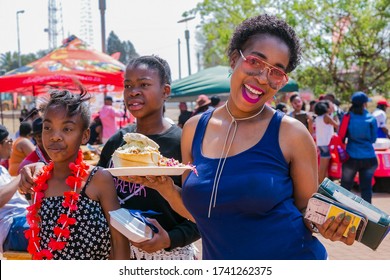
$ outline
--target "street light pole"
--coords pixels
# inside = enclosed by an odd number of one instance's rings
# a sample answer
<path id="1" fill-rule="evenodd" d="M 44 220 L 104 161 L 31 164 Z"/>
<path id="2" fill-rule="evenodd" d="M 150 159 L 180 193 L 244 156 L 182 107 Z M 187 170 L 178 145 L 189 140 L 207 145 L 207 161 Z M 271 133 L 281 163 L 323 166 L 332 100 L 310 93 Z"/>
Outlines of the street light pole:
<path id="1" fill-rule="evenodd" d="M 188 68 L 188 72 L 190 76 L 191 74 L 191 70 L 190 53 L 190 48 L 189 43 L 190 33 L 188 29 L 187 22 L 195 18 L 195 16 L 191 17 L 188 17 L 183 19 L 177 22 L 179 23 L 186 22 L 185 38 L 186 40 L 187 50 Z"/>
<path id="2" fill-rule="evenodd" d="M 181 43 L 179 38 L 178 41 L 178 67 L 179 75 L 179 79 L 181 79 L 181 58 L 180 45 Z"/>
<path id="3" fill-rule="evenodd" d="M 18 66 L 21 67 L 21 59 L 20 42 L 19 25 L 19 14 L 25 13 L 24 12 L 24 10 L 20 10 L 16 12 L 17 26 L 17 35 L 18 51 Z"/>
<path id="4" fill-rule="evenodd" d="M 102 48 L 102 52 L 105 53 L 106 51 L 106 43 L 105 26 L 105 16 L 106 4 L 106 0 L 99 0 L 99 6 L 101 17 L 101 34 Z"/>
<path id="5" fill-rule="evenodd" d="M 187 50 L 188 66 L 188 70 L 190 76 L 191 74 L 191 69 L 190 54 L 190 50 L 189 43 L 190 33 L 188 29 L 185 30 L 185 35 Z"/>

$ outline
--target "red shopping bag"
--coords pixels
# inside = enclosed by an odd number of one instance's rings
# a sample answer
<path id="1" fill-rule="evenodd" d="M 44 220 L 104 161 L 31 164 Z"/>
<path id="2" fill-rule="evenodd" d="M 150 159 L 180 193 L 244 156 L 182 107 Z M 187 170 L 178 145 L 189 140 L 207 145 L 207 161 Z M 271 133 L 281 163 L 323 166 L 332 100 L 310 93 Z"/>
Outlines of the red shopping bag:
<path id="1" fill-rule="evenodd" d="M 334 134 L 331 139 L 330 143 L 329 144 L 329 148 L 331 155 L 331 157 L 334 161 L 342 163 L 348 160 L 349 156 L 346 151 L 346 145 L 342 142 L 342 138 L 337 134 Z"/>
<path id="2" fill-rule="evenodd" d="M 346 161 L 349 157 L 346 151 L 346 146 L 345 145 L 338 134 L 334 134 L 330 142 L 329 147 L 331 157 L 328 168 L 328 176 L 332 178 L 338 179 L 341 178 L 342 168 L 342 163 Z"/>
<path id="3" fill-rule="evenodd" d="M 328 172 L 328 177 L 332 179 L 341 179 L 342 171 L 342 163 L 334 161 L 331 159 L 329 163 Z"/>

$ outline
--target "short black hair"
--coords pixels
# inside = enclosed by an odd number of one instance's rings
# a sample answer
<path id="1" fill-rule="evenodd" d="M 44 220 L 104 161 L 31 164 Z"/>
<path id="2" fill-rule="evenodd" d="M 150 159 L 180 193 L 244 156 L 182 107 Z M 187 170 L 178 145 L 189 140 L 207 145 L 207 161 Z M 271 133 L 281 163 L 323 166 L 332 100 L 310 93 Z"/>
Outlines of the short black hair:
<path id="1" fill-rule="evenodd" d="M 316 115 L 321 116 L 327 113 L 329 108 L 329 104 L 328 103 L 323 101 L 320 101 L 316 103 L 314 107 L 314 111 Z"/>
<path id="2" fill-rule="evenodd" d="M 332 101 L 336 99 L 335 95 L 331 93 L 327 93 L 326 95 L 325 93 L 325 98 L 330 98 L 331 100 Z"/>
<path id="3" fill-rule="evenodd" d="M 27 136 L 31 133 L 32 129 L 32 126 L 30 122 L 21 122 L 20 126 L 19 127 L 19 132 L 20 136 L 26 137 Z"/>
<path id="4" fill-rule="evenodd" d="M 266 14 L 261 14 L 244 20 L 235 30 L 230 41 L 227 52 L 229 58 L 235 50 L 241 50 L 245 44 L 252 36 L 260 34 L 266 34 L 276 36 L 287 44 L 290 52 L 290 59 L 286 71 L 288 73 L 294 70 L 299 64 L 301 57 L 301 49 L 299 40 L 293 28 L 284 21 L 274 16 Z"/>
<path id="5" fill-rule="evenodd" d="M 161 84 L 168 84 L 170 85 L 172 81 L 171 76 L 171 72 L 170 67 L 166 60 L 163 59 L 155 55 L 151 55 L 149 56 L 143 56 L 131 59 L 127 65 L 127 69 L 129 67 L 134 67 L 143 64 L 147 65 L 150 68 L 158 70 L 159 76 L 160 76 Z"/>
<path id="6" fill-rule="evenodd" d="M 211 100 L 211 105 L 214 106 L 218 105 L 218 104 L 221 100 L 219 96 L 212 96 L 210 100 Z"/>
<path id="7" fill-rule="evenodd" d="M 9 133 L 7 129 L 4 125 L 0 124 L 0 142 L 1 142 L 8 137 Z"/>
<path id="8" fill-rule="evenodd" d="M 67 90 L 53 90 L 50 94 L 50 99 L 46 104 L 42 104 L 41 110 L 45 113 L 49 107 L 53 106 L 57 106 L 65 108 L 67 112 L 68 116 L 74 116 L 80 113 L 83 124 L 83 129 L 88 129 L 90 125 L 91 117 L 91 113 L 89 109 L 89 101 L 91 97 L 89 93 L 82 89 L 80 94 L 74 94 Z"/>
<path id="9" fill-rule="evenodd" d="M 295 98 L 300 97 L 300 95 L 296 93 L 295 93 L 291 95 L 289 99 L 290 103 L 292 103 Z"/>
<path id="10" fill-rule="evenodd" d="M 107 101 L 111 101 L 112 103 L 113 99 L 111 96 L 105 96 L 104 100 Z"/>
<path id="11" fill-rule="evenodd" d="M 275 109 L 283 112 L 283 109 L 288 107 L 287 106 L 285 103 L 281 102 L 279 103 L 275 106 Z"/>

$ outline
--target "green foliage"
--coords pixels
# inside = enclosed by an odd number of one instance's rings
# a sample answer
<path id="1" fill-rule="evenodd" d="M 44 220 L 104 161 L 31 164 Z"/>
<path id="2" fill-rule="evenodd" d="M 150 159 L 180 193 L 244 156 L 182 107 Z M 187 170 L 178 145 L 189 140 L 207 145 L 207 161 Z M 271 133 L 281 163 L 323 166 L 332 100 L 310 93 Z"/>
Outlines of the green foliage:
<path id="1" fill-rule="evenodd" d="M 107 43 L 107 53 L 110 55 L 117 52 L 120 52 L 120 56 L 119 61 L 120 61 L 126 65 L 128 61 L 134 57 L 138 57 L 139 56 L 136 51 L 133 45 L 130 41 L 120 41 L 119 37 L 112 31 L 111 31 L 108 38 Z"/>
<path id="2" fill-rule="evenodd" d="M 203 34 L 206 42 L 204 46 L 199 50 L 202 55 L 205 68 L 217 65 L 228 65 L 228 60 L 226 56 L 226 49 L 233 31 L 236 26 L 249 16 L 255 15 L 262 11 L 262 6 L 269 1 L 261 0 L 257 0 L 253 1 L 249 0 L 205 0 L 197 5 L 194 9 L 183 14 L 184 17 L 191 15 L 199 14 L 201 18 L 201 25 L 198 32 Z"/>
<path id="3" fill-rule="evenodd" d="M 318 1 L 298 0 L 294 2 L 295 11 L 289 11 L 291 17 L 295 14 L 299 14 L 299 23 L 295 27 L 299 34 L 306 34 L 301 36 L 304 47 L 305 60 L 302 67 L 326 68 L 318 71 L 319 77 L 311 76 L 313 81 L 307 81 L 307 85 L 313 88 L 318 87 L 317 83 L 323 80 L 330 82 L 326 91 L 335 92 L 340 99 L 348 100 L 350 95 L 353 91 L 360 90 L 370 93 L 382 93 L 390 90 L 389 83 L 390 72 L 389 49 L 390 28 L 389 21 L 389 2 L 385 5 L 384 1 L 360 0 L 341 0 L 337 1 L 325 0 Z"/>
<path id="4" fill-rule="evenodd" d="M 18 53 L 16 52 L 8 52 L 0 54 L 0 75 L 10 71 L 14 69 L 18 68 Z M 36 53 L 22 54 L 21 57 L 21 62 L 22 66 L 26 65 L 46 55 L 49 52 L 46 50 L 41 50 Z"/>
<path id="5" fill-rule="evenodd" d="M 7 53 L 2 53 L 0 56 L 0 68 L 3 72 L 7 72 L 17 68 L 18 66 L 18 53 L 16 52 L 10 53 L 12 52 L 5 52 Z"/>
<path id="6" fill-rule="evenodd" d="M 198 14 L 201 18 L 200 32 L 204 43 L 201 49 L 205 68 L 219 64 L 228 65 L 225 51 L 234 28 L 245 18 L 264 12 L 274 14 L 284 19 L 293 26 L 301 39 L 303 50 L 303 56 L 302 63 L 291 76 L 298 81 L 301 88 L 311 88 L 316 95 L 332 92 L 341 100 L 348 100 L 351 93 L 357 90 L 365 91 L 369 94 L 376 93 L 382 93 L 387 94 L 390 90 L 390 9 L 389 0 L 288 0 L 284 1 L 242 0 L 204 0 L 193 9 L 183 14 L 185 16 Z"/>

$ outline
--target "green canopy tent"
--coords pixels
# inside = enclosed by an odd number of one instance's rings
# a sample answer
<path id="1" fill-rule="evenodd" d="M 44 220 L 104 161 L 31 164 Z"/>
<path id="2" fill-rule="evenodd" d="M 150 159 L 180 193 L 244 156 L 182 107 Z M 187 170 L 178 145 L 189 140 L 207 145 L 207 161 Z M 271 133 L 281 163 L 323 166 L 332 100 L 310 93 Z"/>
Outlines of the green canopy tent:
<path id="1" fill-rule="evenodd" d="M 223 94 L 228 95 L 230 90 L 230 86 L 229 67 L 225 66 L 216 66 L 209 68 L 205 69 L 179 80 L 173 81 L 172 86 L 171 97 L 171 101 L 192 101 L 196 100 L 197 96 L 201 94 L 212 95 L 219 95 Z"/>
<path id="2" fill-rule="evenodd" d="M 217 66 L 205 69 L 179 80 L 172 81 L 172 89 L 170 101 L 180 102 L 181 101 L 192 101 L 196 100 L 197 96 L 201 94 L 225 96 L 229 95 L 230 89 L 230 77 L 229 73 L 230 67 L 224 66 Z M 290 78 L 289 81 L 279 92 L 289 92 L 298 91 L 299 89 L 297 82 Z"/>
<path id="3" fill-rule="evenodd" d="M 290 78 L 289 79 L 289 80 L 287 84 L 281 89 L 280 88 L 279 92 L 294 92 L 299 91 L 299 87 L 297 82 L 294 80 Z"/>

